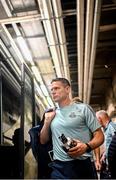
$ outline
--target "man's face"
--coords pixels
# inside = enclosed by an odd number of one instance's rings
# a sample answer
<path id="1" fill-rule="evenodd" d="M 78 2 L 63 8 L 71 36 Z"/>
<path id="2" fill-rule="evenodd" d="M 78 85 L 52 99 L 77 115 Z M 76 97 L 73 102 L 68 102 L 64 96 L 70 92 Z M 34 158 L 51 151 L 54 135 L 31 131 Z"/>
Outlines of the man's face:
<path id="1" fill-rule="evenodd" d="M 60 102 L 64 100 L 69 96 L 70 88 L 69 86 L 65 86 L 62 82 L 58 81 L 57 82 L 53 82 L 51 85 L 51 91 L 52 97 L 55 102 Z"/>

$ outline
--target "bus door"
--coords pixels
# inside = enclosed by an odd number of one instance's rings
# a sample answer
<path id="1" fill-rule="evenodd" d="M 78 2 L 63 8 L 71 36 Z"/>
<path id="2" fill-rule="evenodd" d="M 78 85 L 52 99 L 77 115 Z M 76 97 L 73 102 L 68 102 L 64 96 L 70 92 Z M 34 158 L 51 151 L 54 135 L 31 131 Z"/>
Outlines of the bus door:
<path id="1" fill-rule="evenodd" d="M 21 177 L 24 178 L 28 179 L 32 178 L 37 178 L 36 176 L 37 172 L 36 167 L 36 162 L 32 154 L 32 152 L 30 146 L 30 138 L 29 133 L 28 133 L 30 128 L 35 125 L 35 102 L 34 87 L 33 76 L 29 69 L 27 68 L 25 64 L 22 64 L 21 75 L 21 122 L 20 144 L 20 148 L 21 170 Z M 34 176 L 35 174 L 35 177 Z"/>
<path id="2" fill-rule="evenodd" d="M 17 74 L 13 68 L 13 66 L 10 66 L 8 61 L 4 57 L 0 57 L 0 168 L 0 179 L 37 179 L 37 165 L 36 160 L 35 160 L 30 147 L 30 139 L 29 134 L 28 132 L 31 127 L 35 125 L 35 102 L 34 89 L 33 78 L 32 74 L 28 68 L 23 64 L 22 66 L 21 73 Z"/>
<path id="3" fill-rule="evenodd" d="M 17 130 L 20 129 L 20 111 L 21 113 L 20 104 L 21 91 L 20 82 L 20 77 L 15 73 L 12 70 L 8 64 L 6 60 L 4 57 L 0 57 L 0 168 L 0 179 L 7 179 L 18 178 L 20 177 L 19 168 L 19 155 L 17 149 L 19 146 L 18 141 L 19 139 L 17 135 Z M 15 135 L 14 137 L 14 133 L 15 131 Z"/>

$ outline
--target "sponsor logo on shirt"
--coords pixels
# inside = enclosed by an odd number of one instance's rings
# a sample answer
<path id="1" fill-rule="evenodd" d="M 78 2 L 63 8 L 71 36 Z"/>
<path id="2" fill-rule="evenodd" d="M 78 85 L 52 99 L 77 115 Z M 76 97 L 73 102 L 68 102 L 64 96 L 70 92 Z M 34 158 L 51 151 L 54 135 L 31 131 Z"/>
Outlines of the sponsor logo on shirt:
<path id="1" fill-rule="evenodd" d="M 69 116 L 69 117 L 73 118 L 77 117 L 76 116 L 75 112 L 71 112 Z"/>

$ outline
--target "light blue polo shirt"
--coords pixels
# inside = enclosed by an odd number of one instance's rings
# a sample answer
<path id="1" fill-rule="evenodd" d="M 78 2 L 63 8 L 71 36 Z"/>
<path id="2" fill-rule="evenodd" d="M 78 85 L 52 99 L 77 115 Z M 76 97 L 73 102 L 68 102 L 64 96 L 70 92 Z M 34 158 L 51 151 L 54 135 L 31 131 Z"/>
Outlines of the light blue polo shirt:
<path id="1" fill-rule="evenodd" d="M 99 128 L 101 127 L 101 126 L 96 118 L 96 116 L 94 112 L 90 106 L 86 104 L 82 103 L 76 104 L 78 103 L 73 103 L 72 105 L 66 106 L 62 108 L 57 108 L 56 111 L 56 115 L 54 119 L 52 120 L 51 125 L 52 139 L 53 145 L 53 149 L 54 157 L 52 158 L 63 161 L 67 161 L 74 160 L 63 150 L 62 145 L 62 143 L 59 138 L 60 135 L 63 134 L 67 137 L 77 139 L 85 143 L 89 142 L 91 140 L 92 136 L 92 132 L 93 132 Z M 81 156 L 76 158 L 77 159 L 84 159 L 90 156 L 92 156 L 92 153 L 85 153 L 85 154 Z"/>
<path id="2" fill-rule="evenodd" d="M 108 158 L 108 149 L 110 144 L 115 131 L 116 131 L 116 122 L 109 122 L 104 130 L 105 139 L 104 143 L 106 150 L 106 158 Z M 113 125 L 112 126 L 112 124 L 113 124 Z"/>

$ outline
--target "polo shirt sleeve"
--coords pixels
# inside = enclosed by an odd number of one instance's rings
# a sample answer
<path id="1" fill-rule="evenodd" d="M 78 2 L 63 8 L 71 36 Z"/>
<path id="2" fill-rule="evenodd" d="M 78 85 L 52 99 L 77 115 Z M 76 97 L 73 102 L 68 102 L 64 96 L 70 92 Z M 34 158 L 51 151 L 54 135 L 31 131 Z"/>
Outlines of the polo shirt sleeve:
<path id="1" fill-rule="evenodd" d="M 84 109 L 84 113 L 86 125 L 87 125 L 91 132 L 93 132 L 100 128 L 101 128 L 101 126 L 96 117 L 96 115 L 93 109 L 91 108 L 93 107 L 88 106 L 90 105 L 85 104 Z"/>

